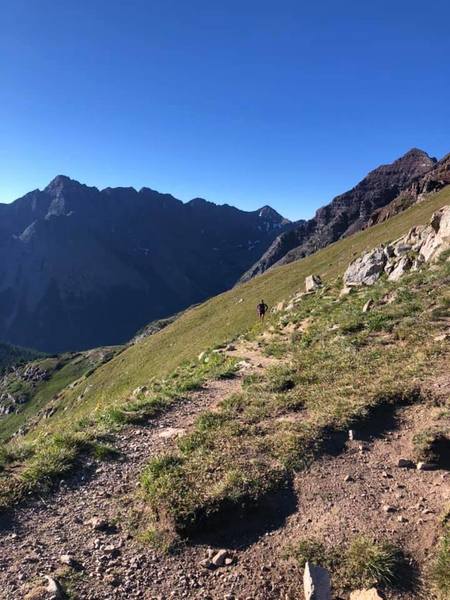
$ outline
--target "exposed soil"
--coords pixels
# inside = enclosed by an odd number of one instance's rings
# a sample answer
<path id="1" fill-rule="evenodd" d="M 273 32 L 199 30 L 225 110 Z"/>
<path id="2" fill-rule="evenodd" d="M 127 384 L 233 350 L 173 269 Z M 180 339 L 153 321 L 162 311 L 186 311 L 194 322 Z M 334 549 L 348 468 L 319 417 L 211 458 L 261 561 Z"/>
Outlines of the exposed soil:
<path id="1" fill-rule="evenodd" d="M 234 379 L 209 382 L 205 388 L 173 406 L 171 410 L 145 426 L 129 427 L 116 436 L 116 446 L 122 453 L 122 459 L 98 466 L 94 465 L 60 484 L 55 493 L 49 497 L 31 501 L 3 519 L 0 537 L 0 597 L 6 600 L 18 600 L 34 589 L 34 598 L 51 598 L 42 591 L 43 575 L 51 575 L 61 568 L 60 556 L 70 553 L 79 564 L 65 569 L 71 573 L 73 597 L 85 600 L 141 598 L 146 600 L 171 598 L 256 600 L 301 598 L 301 571 L 294 561 L 284 557 L 288 545 L 305 538 L 314 538 L 334 549 L 360 533 L 379 539 L 389 538 L 410 554 L 415 563 L 424 564 L 437 539 L 439 514 L 450 497 L 450 476 L 445 470 L 421 471 L 396 467 L 399 458 L 412 458 L 412 436 L 431 422 L 440 409 L 421 404 L 400 408 L 397 414 L 382 414 L 371 430 L 357 432 L 354 441 L 340 439 L 333 452 L 316 461 L 308 471 L 297 476 L 294 481 L 245 521 L 231 522 L 213 536 L 207 532 L 195 545 L 184 545 L 176 555 L 163 555 L 130 535 L 131 506 L 140 472 L 150 457 L 171 446 L 178 435 L 189 429 L 197 415 L 240 388 L 243 374 L 265 368 L 274 360 L 263 356 L 254 344 L 244 348 L 239 347 L 232 354 L 246 357 L 249 362 Z M 228 548 L 235 561 L 232 565 L 214 570 L 204 569 L 200 563 L 212 549 Z M 388 600 L 411 600 L 422 596 L 405 591 L 387 596 Z M 440 381 L 440 390 L 449 385 L 449 377 Z M 99 517 L 97 530 L 89 520 Z"/>

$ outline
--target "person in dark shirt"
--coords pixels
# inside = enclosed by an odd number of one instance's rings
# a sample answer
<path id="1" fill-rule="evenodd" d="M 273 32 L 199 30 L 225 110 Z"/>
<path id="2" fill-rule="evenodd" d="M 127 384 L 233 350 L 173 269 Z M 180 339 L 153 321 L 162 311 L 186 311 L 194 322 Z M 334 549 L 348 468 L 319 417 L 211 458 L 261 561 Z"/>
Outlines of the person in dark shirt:
<path id="1" fill-rule="evenodd" d="M 265 304 L 264 300 L 260 300 L 262 301 L 257 305 L 257 312 L 259 316 L 260 321 L 264 321 L 265 315 L 268 309 L 268 305 L 266 304 Z"/>

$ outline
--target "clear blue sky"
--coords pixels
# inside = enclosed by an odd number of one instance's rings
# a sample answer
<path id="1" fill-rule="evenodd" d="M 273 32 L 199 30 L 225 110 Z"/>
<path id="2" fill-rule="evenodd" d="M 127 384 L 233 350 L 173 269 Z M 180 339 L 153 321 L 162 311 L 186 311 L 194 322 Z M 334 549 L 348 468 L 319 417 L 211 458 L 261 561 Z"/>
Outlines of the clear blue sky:
<path id="1" fill-rule="evenodd" d="M 94 186 L 149 186 L 187 200 L 195 196 L 252 210 L 267 203 L 293 219 L 312 215 L 316 208 L 355 184 L 368 170 L 417 146 L 439 157 L 450 151 L 450 4 L 445 0 L 427 2 L 413 0 L 308 2 L 277 0 L 0 0 L 0 201 L 7 202 L 36 187 L 43 188 L 54 175 L 62 173 Z"/>

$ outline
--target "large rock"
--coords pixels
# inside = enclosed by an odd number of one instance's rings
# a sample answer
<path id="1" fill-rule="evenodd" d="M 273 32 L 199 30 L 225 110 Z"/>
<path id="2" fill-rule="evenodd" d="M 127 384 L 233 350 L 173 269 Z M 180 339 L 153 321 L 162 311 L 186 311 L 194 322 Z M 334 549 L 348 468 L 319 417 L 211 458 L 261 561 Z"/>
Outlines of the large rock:
<path id="1" fill-rule="evenodd" d="M 375 588 L 367 589 L 357 590 L 353 591 L 350 595 L 350 600 L 383 600 Z"/>
<path id="2" fill-rule="evenodd" d="M 387 258 L 383 248 L 377 247 L 351 263 L 344 274 L 344 283 L 346 287 L 365 285 L 369 286 L 374 284 L 379 278 L 383 272 L 387 261 Z"/>
<path id="3" fill-rule="evenodd" d="M 431 226 L 427 228 L 428 232 L 420 249 L 420 255 L 427 261 L 435 259 L 442 253 L 450 248 L 450 206 L 446 206 L 433 214 L 431 221 Z"/>
<path id="4" fill-rule="evenodd" d="M 316 290 L 322 286 L 322 281 L 320 277 L 321 276 L 316 275 L 312 274 L 314 275 L 310 275 L 305 278 L 305 286 L 306 292 L 310 292 Z"/>
<path id="5" fill-rule="evenodd" d="M 305 600 L 331 600 L 331 585 L 329 573 L 325 568 L 311 564 L 308 561 L 305 566 L 303 582 Z"/>
<path id="6" fill-rule="evenodd" d="M 403 256 L 398 262 L 394 268 L 389 275 L 388 278 L 389 281 L 398 281 L 405 273 L 411 269 L 412 265 L 412 260 L 407 256 Z"/>

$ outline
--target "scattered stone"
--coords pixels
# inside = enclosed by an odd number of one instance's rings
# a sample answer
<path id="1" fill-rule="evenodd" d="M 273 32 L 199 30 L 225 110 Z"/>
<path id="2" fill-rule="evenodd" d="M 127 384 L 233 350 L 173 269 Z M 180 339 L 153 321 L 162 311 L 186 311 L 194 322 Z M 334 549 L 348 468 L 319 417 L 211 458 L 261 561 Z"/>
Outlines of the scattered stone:
<path id="1" fill-rule="evenodd" d="M 305 286 L 306 292 L 310 292 L 315 291 L 321 287 L 322 285 L 322 281 L 320 277 L 320 276 L 312 274 L 312 275 L 307 276 L 305 279 Z"/>
<path id="2" fill-rule="evenodd" d="M 65 554 L 60 556 L 60 562 L 70 567 L 74 567 L 76 563 L 76 562 L 71 554 Z"/>
<path id="3" fill-rule="evenodd" d="M 87 523 L 91 526 L 93 530 L 98 531 L 108 531 L 111 527 L 107 521 L 98 517 L 92 517 Z"/>
<path id="4" fill-rule="evenodd" d="M 445 341 L 450 338 L 450 333 L 448 332 L 444 332 L 444 333 L 437 335 L 434 337 L 434 341 L 440 342 Z"/>
<path id="5" fill-rule="evenodd" d="M 353 591 L 350 595 L 350 600 L 383 600 L 376 589 L 377 588 L 367 589 L 357 590 Z"/>
<path id="6" fill-rule="evenodd" d="M 401 515 L 397 517 L 397 521 L 401 523 L 405 523 L 408 522 L 408 519 Z"/>
<path id="7" fill-rule="evenodd" d="M 58 599 L 59 598 L 64 598 L 64 591 L 62 587 L 58 581 L 52 577 L 48 576 L 44 576 L 47 580 L 47 585 L 46 589 L 48 593 L 52 594 L 54 598 Z"/>
<path id="8" fill-rule="evenodd" d="M 402 458 L 398 460 L 397 466 L 400 468 L 405 468 L 409 469 L 411 468 L 415 468 L 415 463 L 412 461 L 408 459 L 404 459 Z"/>
<path id="9" fill-rule="evenodd" d="M 346 475 L 344 479 L 344 482 L 353 482 L 354 480 L 354 478 L 350 475 Z"/>
<path id="10" fill-rule="evenodd" d="M 227 550 L 223 549 L 221 549 L 213 556 L 211 561 L 212 563 L 215 567 L 221 567 L 225 565 L 225 562 L 226 558 L 229 558 L 229 554 Z"/>
<path id="11" fill-rule="evenodd" d="M 392 513 L 397 511 L 397 510 L 394 506 L 388 505 L 384 505 L 383 508 L 384 512 L 388 513 Z"/>
<path id="12" fill-rule="evenodd" d="M 305 600 L 331 600 L 331 585 L 329 573 L 325 568 L 311 564 L 308 561 L 305 566 L 303 581 Z"/>
<path id="13" fill-rule="evenodd" d="M 374 300 L 370 299 L 364 304 L 362 311 L 364 313 L 366 313 L 370 311 L 374 304 Z"/>

